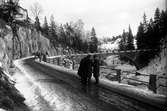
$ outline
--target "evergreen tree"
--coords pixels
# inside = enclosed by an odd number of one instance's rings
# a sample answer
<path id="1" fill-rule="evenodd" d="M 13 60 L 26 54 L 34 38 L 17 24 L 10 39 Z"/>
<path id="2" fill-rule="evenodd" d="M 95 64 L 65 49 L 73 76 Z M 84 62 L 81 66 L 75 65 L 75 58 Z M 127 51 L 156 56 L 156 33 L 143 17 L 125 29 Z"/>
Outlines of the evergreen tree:
<path id="1" fill-rule="evenodd" d="M 66 43 L 68 42 L 63 26 L 62 27 L 62 23 L 59 28 L 59 33 L 58 40 L 62 43 L 63 43 L 68 46 L 70 45 Z"/>
<path id="2" fill-rule="evenodd" d="M 46 16 L 44 18 L 43 31 L 47 36 L 49 33 L 49 28 Z"/>
<path id="3" fill-rule="evenodd" d="M 154 20 L 153 29 L 151 30 L 153 30 L 151 34 L 152 37 L 149 38 L 153 38 L 151 40 L 152 44 L 151 47 L 153 47 L 155 49 L 159 49 L 160 47 L 159 48 L 160 44 L 161 37 L 160 32 L 160 12 L 158 7 L 155 11 L 154 16 Z"/>
<path id="4" fill-rule="evenodd" d="M 124 50 L 124 43 L 122 38 L 119 43 L 119 50 L 121 50 L 119 51 Z"/>
<path id="5" fill-rule="evenodd" d="M 144 12 L 143 19 L 143 24 L 144 32 L 147 32 L 148 24 L 147 17 L 145 13 Z"/>
<path id="6" fill-rule="evenodd" d="M 149 22 L 149 23 L 151 26 L 152 28 L 154 24 L 154 22 L 152 18 L 151 18 Z"/>
<path id="7" fill-rule="evenodd" d="M 145 49 L 155 49 L 156 43 L 155 45 L 156 40 L 156 36 L 154 36 L 154 24 L 152 19 L 150 19 L 150 21 L 148 25 L 148 29 L 146 33 L 145 34 L 145 39 L 144 37 L 145 41 L 142 42 L 145 44 Z"/>
<path id="8" fill-rule="evenodd" d="M 83 41 L 83 43 L 82 48 L 83 52 L 87 53 L 89 49 L 87 48 L 89 48 L 88 43 L 87 41 Z"/>
<path id="9" fill-rule="evenodd" d="M 139 24 L 141 25 L 139 25 L 136 38 L 137 42 L 137 48 L 140 49 L 144 49 L 145 45 L 143 41 L 144 41 L 144 27 L 142 23 Z"/>
<path id="10" fill-rule="evenodd" d="M 124 45 L 125 46 L 126 46 L 127 43 L 126 38 L 126 33 L 124 28 L 122 35 L 122 41 Z M 125 51 L 125 47 L 123 48 Z"/>
<path id="11" fill-rule="evenodd" d="M 57 34 L 56 33 L 57 27 L 55 23 L 53 15 L 50 17 L 50 22 L 49 35 L 51 38 L 51 39 L 56 40 L 57 40 Z"/>
<path id="12" fill-rule="evenodd" d="M 134 50 L 134 39 L 131 29 L 130 24 L 129 26 L 129 30 L 127 40 L 127 44 L 126 49 L 130 50 Z"/>
<path id="13" fill-rule="evenodd" d="M 145 14 L 144 13 L 143 20 L 143 24 L 141 23 L 138 29 L 137 36 L 137 45 L 138 49 L 158 49 L 158 50 L 156 53 L 155 51 L 151 53 L 141 52 L 138 54 L 137 61 L 142 67 L 147 65 L 150 60 L 151 59 L 155 57 L 155 55 L 157 55 L 160 50 L 160 42 L 163 36 L 163 33 L 165 36 L 166 31 L 167 31 L 165 27 L 167 26 L 167 24 L 165 25 L 164 25 L 167 20 L 167 17 L 165 20 L 165 14 L 163 10 L 161 14 L 159 9 L 158 7 L 155 11 L 154 16 L 154 22 L 151 18 L 148 24 L 148 22 L 147 22 Z"/>
<path id="14" fill-rule="evenodd" d="M 160 17 L 160 32 L 161 36 L 163 36 L 167 34 L 167 9 L 166 11 L 162 11 Z"/>
<path id="15" fill-rule="evenodd" d="M 38 16 L 36 16 L 34 26 L 35 24 L 35 28 L 38 30 L 36 31 L 40 31 L 41 30 L 40 23 Z"/>
<path id="16" fill-rule="evenodd" d="M 159 24 L 160 18 L 160 12 L 159 8 L 156 8 L 154 16 L 154 20 L 155 24 Z"/>
<path id="17" fill-rule="evenodd" d="M 96 36 L 96 33 L 94 27 L 93 27 L 91 31 L 91 39 L 89 47 L 90 48 L 90 52 L 97 52 L 98 46 L 98 40 Z"/>

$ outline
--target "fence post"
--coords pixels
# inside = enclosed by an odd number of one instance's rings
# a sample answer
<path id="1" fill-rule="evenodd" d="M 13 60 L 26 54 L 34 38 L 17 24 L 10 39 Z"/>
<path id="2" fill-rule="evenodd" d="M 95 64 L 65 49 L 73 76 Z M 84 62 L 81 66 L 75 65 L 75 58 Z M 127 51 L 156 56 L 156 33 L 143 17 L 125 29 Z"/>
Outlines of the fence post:
<path id="1" fill-rule="evenodd" d="M 52 59 L 50 59 L 50 64 L 52 64 Z"/>
<path id="2" fill-rule="evenodd" d="M 48 57 L 47 62 L 50 63 L 50 58 L 49 59 Z"/>
<path id="3" fill-rule="evenodd" d="M 73 57 L 71 61 L 72 61 L 72 70 L 76 69 L 75 68 L 75 63 Z"/>
<path id="4" fill-rule="evenodd" d="M 49 59 L 47 57 L 47 63 L 49 63 Z"/>
<path id="5" fill-rule="evenodd" d="M 58 56 L 57 61 L 57 65 L 60 65 L 60 58 Z"/>
<path id="6" fill-rule="evenodd" d="M 55 59 L 53 57 L 53 64 L 55 64 Z"/>
<path id="7" fill-rule="evenodd" d="M 157 75 L 150 74 L 149 83 L 149 84 L 148 88 L 155 93 L 157 92 L 156 81 Z"/>
<path id="8" fill-rule="evenodd" d="M 50 62 L 50 57 L 48 60 L 49 64 Z"/>
<path id="9" fill-rule="evenodd" d="M 120 84 L 121 81 L 121 70 L 119 69 L 116 70 L 117 75 L 117 79 Z"/>

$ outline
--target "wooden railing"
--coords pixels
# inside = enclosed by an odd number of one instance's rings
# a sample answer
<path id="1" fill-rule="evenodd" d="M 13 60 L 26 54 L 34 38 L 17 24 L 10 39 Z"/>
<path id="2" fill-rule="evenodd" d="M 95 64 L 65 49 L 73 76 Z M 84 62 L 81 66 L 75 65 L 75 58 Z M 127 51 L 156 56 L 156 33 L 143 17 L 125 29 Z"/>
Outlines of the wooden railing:
<path id="1" fill-rule="evenodd" d="M 119 69 L 115 69 L 111 67 L 105 66 L 100 67 L 103 68 L 113 70 L 116 72 L 116 75 L 112 74 L 116 77 L 114 77 L 116 81 L 118 81 L 120 83 L 124 80 L 130 80 L 138 82 L 142 84 L 143 85 L 147 86 L 149 90 L 154 91 L 152 92 L 157 93 L 158 88 L 162 87 L 167 88 L 167 77 L 163 77 L 158 75 L 150 74 L 142 74 L 135 71 L 131 72 L 133 71 L 122 71 Z M 141 76 L 149 79 L 147 80 L 149 81 L 146 81 L 142 80 L 129 77 L 126 77 L 129 75 L 133 75 L 137 77 Z M 163 79 L 165 83 L 164 84 L 160 83 L 159 84 L 159 80 L 160 78 L 162 82 L 162 78 Z M 125 75 L 127 76 L 124 76 Z"/>
<path id="2" fill-rule="evenodd" d="M 157 85 L 157 80 L 164 77 L 160 77 L 156 75 L 151 74 L 145 75 L 147 74 L 141 74 L 135 71 L 134 72 L 130 71 L 122 71 L 119 69 L 114 69 L 113 67 L 103 66 L 99 67 L 102 68 L 106 68 L 112 70 L 116 72 L 116 75 L 113 75 L 114 79 L 120 83 L 125 80 L 130 80 L 135 81 L 147 86 L 148 88 L 149 89 L 155 93 L 157 93 L 157 88 L 162 87 L 167 87 L 167 86 L 161 84 Z M 77 54 L 65 55 L 61 55 L 52 57 L 48 57 L 47 60 L 48 63 L 54 64 L 62 66 L 68 66 L 65 64 L 70 63 L 72 65 L 71 69 L 76 70 L 75 67 L 76 64 L 79 64 L 79 62 L 76 62 L 72 59 L 73 60 L 67 59 L 64 58 L 68 57 L 66 58 L 70 57 L 85 56 L 89 54 L 86 53 L 84 54 Z M 129 77 L 126 77 L 129 75 L 135 75 L 136 77 L 139 76 L 143 76 L 148 78 L 148 80 L 146 81 L 142 80 Z M 152 51 L 150 50 L 130 50 L 132 51 L 125 51 L 127 52 L 132 52 L 137 51 L 135 52 L 142 51 Z M 98 55 L 102 53 L 88 53 L 94 55 Z M 122 52 L 120 53 L 126 52 L 124 51 L 118 51 L 113 53 L 118 53 Z M 125 74 L 123 73 L 126 73 L 126 76 L 124 76 Z M 167 79 L 166 77 L 165 79 Z"/>

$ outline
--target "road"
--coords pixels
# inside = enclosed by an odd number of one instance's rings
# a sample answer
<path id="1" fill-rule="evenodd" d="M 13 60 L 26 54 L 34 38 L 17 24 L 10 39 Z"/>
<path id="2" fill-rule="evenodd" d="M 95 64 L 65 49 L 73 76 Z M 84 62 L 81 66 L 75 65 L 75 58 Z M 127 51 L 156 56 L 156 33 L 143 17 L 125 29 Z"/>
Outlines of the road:
<path id="1" fill-rule="evenodd" d="M 25 103 L 29 108 L 30 111 L 150 111 L 148 110 L 153 111 L 153 108 L 147 106 L 147 105 L 143 104 L 138 101 L 122 96 L 113 92 L 113 93 L 107 89 L 100 87 L 92 82 L 92 84 L 91 85 L 86 87 L 81 85 L 79 80 L 77 76 L 73 76 L 66 74 L 64 74 L 58 70 L 56 70 L 46 65 L 35 62 L 31 59 L 22 64 L 22 71 L 18 70 L 14 77 L 15 78 L 17 82 L 16 86 L 25 97 L 26 99 Z"/>

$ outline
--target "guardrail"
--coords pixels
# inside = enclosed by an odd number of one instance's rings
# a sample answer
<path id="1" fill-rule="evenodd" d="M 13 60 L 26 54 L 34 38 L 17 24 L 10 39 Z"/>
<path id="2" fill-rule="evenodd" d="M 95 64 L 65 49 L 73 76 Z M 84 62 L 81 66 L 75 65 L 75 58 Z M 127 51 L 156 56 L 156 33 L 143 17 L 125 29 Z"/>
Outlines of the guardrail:
<path id="1" fill-rule="evenodd" d="M 118 69 L 114 69 L 110 67 L 105 66 L 107 67 L 104 68 L 110 68 L 109 69 L 117 71 L 116 72 L 116 77 L 118 82 L 121 83 L 124 79 L 125 81 L 125 79 L 134 81 L 139 82 L 142 84 L 147 86 L 148 88 L 149 89 L 155 93 L 157 93 L 157 89 L 161 86 L 162 87 L 166 87 L 167 89 L 167 86 L 161 84 L 157 85 L 157 83 L 158 79 L 163 78 L 163 79 L 167 79 L 166 77 L 160 77 L 156 75 L 151 74 L 147 75 L 145 74 L 141 74 L 137 72 L 123 71 L 122 71 Z M 127 76 L 131 74 L 133 74 L 137 76 L 142 76 L 150 78 L 149 79 L 149 81 L 145 81 L 141 80 L 128 77 Z M 125 74 L 122 73 L 126 73 L 126 75 L 126 77 L 122 76 L 125 75 Z M 101 67 L 103 68 L 105 67 Z"/>
<path id="2" fill-rule="evenodd" d="M 162 87 L 167 88 L 167 84 L 165 84 L 167 80 L 167 77 L 163 77 L 158 75 L 150 74 L 149 75 L 143 74 L 136 72 L 124 71 L 118 70 L 120 69 L 115 69 L 111 67 L 105 66 L 100 67 L 103 68 L 107 69 L 107 68 L 111 70 L 115 70 L 116 74 L 115 76 L 117 82 L 118 81 L 120 84 L 124 79 L 125 81 L 125 79 L 134 81 L 139 82 L 143 85 L 146 85 L 147 86 L 149 90 L 154 91 L 152 92 L 157 93 L 158 88 Z M 148 81 L 140 80 L 141 79 L 136 79 L 129 77 L 127 77 L 128 75 L 132 75 L 132 74 L 136 76 L 141 76 L 148 77 Z M 160 83 L 158 85 L 158 83 L 160 79 L 161 79 L 162 82 L 162 78 L 165 82 L 164 84 Z M 124 72 L 125 74 L 126 72 L 126 77 L 123 76 L 124 74 L 125 76 Z"/>
<path id="3" fill-rule="evenodd" d="M 164 96 L 162 97 L 161 95 L 153 94 L 146 92 L 141 90 L 139 94 L 139 91 L 134 89 L 134 87 L 122 85 L 123 84 L 115 84 L 115 83 L 104 80 L 101 80 L 98 86 L 99 90 L 98 91 L 103 91 L 107 93 L 108 95 L 111 91 L 111 94 L 113 94 L 113 92 L 121 95 L 132 101 L 133 104 L 131 105 L 135 108 L 132 109 L 139 108 L 137 104 L 139 104 L 143 110 L 143 104 L 147 109 L 149 108 L 151 110 L 150 108 L 155 109 L 155 111 L 159 110 L 163 110 L 166 111 L 166 108 L 164 100 L 166 100 L 166 97 Z M 56 77 L 58 76 L 59 78 L 62 74 L 63 72 L 64 76 L 62 76 L 62 80 L 68 82 L 74 81 L 75 85 L 77 80 L 78 82 L 78 76 L 76 74 L 77 72 L 72 70 L 66 69 L 63 68 L 59 66 L 55 66 L 52 64 L 36 62 L 36 65 L 38 65 L 38 64 L 44 67 L 45 68 L 49 68 L 49 70 L 60 72 L 57 76 L 53 73 L 51 73 L 51 75 Z M 17 64 L 16 66 L 24 73 L 29 73 L 29 70 L 31 70 L 31 68 L 27 70 L 23 70 L 25 66 L 21 64 Z M 25 59 L 21 60 L 23 63 L 27 61 L 27 64 L 31 65 L 28 59 L 23 60 Z M 21 61 L 19 60 L 16 62 L 15 60 L 15 63 L 18 63 Z M 35 58 L 32 58 L 32 62 L 34 59 Z M 92 89 L 95 91 L 97 91 L 97 90 Z M 64 79 L 67 78 L 69 79 Z M 113 96 L 108 96 L 111 97 Z M 112 100 L 111 102 L 113 103 Z M 69 78 L 70 76 L 70 80 Z M 126 103 L 125 105 L 127 105 Z M 60 76 L 59 75 L 60 73 Z M 94 93 L 93 94 L 94 96 Z M 103 96 L 103 93 L 102 94 Z M 129 104 L 128 105 L 129 107 Z"/>
<path id="4" fill-rule="evenodd" d="M 143 76 L 149 76 L 151 75 L 141 74 L 140 74 L 136 72 L 124 71 L 119 70 L 121 69 L 115 69 L 111 67 L 105 66 L 100 67 L 103 68 L 107 68 L 111 70 L 114 70 L 116 73 L 116 77 L 118 82 L 120 83 L 124 80 L 126 79 L 131 80 L 138 82 L 140 82 L 145 85 L 149 87 L 150 87 L 149 84 L 149 82 L 137 79 L 131 78 L 130 77 L 124 77 L 125 74 L 123 73 L 126 73 L 126 76 L 130 75 L 131 74 Z M 151 90 L 153 90 L 152 88 Z"/>
<path id="5" fill-rule="evenodd" d="M 121 81 L 125 80 L 125 79 L 134 81 L 139 82 L 142 84 L 147 86 L 148 88 L 149 89 L 155 93 L 157 93 L 157 89 L 160 87 L 167 87 L 167 86 L 160 84 L 157 85 L 157 81 L 161 78 L 162 78 L 164 77 L 159 77 L 156 75 L 151 74 L 147 75 L 145 74 L 141 74 L 137 72 L 124 71 L 118 70 L 120 69 L 115 69 L 112 67 L 105 66 L 101 66 L 101 68 L 108 68 L 108 69 L 116 71 L 115 79 L 120 83 L 121 83 Z M 76 54 L 66 55 L 62 55 L 51 57 L 47 57 L 47 62 L 52 64 L 61 65 L 66 67 L 66 64 L 69 63 L 72 65 L 72 69 L 74 70 L 75 69 L 75 65 L 80 63 L 75 63 L 74 60 L 62 59 L 66 57 L 71 57 L 84 56 L 88 55 L 87 53 L 85 54 Z M 133 74 L 137 76 L 137 75 L 144 76 L 148 77 L 149 79 L 149 81 L 145 81 L 141 80 L 128 77 L 123 77 L 123 73 L 126 73 L 126 75 Z M 136 52 L 141 51 L 141 50 L 140 50 L 133 50 L 129 52 L 138 51 Z M 97 54 L 97 55 L 102 53 L 88 53 L 91 54 Z M 143 51 L 148 51 L 146 50 L 142 50 Z M 151 51 L 153 50 L 148 50 L 150 51 Z M 119 52 L 121 52 L 120 50 Z M 63 60 L 63 64 L 62 62 Z M 165 79 L 167 79 L 166 77 Z"/>
<path id="6" fill-rule="evenodd" d="M 163 84 L 157 84 L 157 88 L 162 87 L 163 87 L 167 88 L 167 82 L 166 80 L 165 85 Z M 161 79 L 167 80 L 167 77 L 159 76 L 157 78 L 158 81 Z"/>

